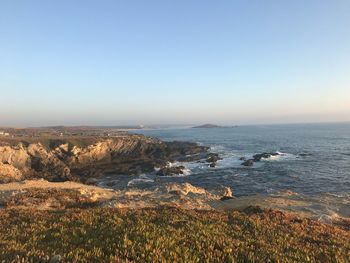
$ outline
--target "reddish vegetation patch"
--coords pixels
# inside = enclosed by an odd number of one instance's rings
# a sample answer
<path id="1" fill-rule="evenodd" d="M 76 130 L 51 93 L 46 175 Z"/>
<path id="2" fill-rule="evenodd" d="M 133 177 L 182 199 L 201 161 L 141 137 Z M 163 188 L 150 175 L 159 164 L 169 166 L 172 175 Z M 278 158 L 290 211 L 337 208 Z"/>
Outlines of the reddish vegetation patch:
<path id="1" fill-rule="evenodd" d="M 188 211 L 167 208 L 159 209 L 127 210 L 91 208 L 92 209 L 70 209 L 58 211 L 12 210 L 7 209 L 0 211 L 0 260 L 8 262 L 17 258 L 35 262 L 41 261 L 46 262 L 53 258 L 61 258 L 66 262 L 212 262 L 349 262 L 350 256 L 350 232 L 339 227 L 324 224 L 308 219 L 303 219 L 277 211 L 265 211 L 255 208 L 249 208 L 246 212 Z"/>

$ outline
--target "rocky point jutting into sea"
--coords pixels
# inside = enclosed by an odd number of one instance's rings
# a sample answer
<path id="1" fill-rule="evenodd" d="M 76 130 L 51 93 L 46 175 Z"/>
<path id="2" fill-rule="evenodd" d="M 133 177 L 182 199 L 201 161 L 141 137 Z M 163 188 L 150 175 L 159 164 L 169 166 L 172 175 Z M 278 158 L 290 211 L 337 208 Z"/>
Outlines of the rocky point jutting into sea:
<path id="1" fill-rule="evenodd" d="M 91 185 L 103 182 L 105 177 L 117 178 L 122 175 L 130 176 L 153 172 L 158 176 L 176 176 L 184 173 L 184 166 L 170 165 L 176 162 L 201 161 L 213 167 L 220 158 L 217 154 L 208 152 L 209 148 L 195 143 L 175 141 L 167 142 L 141 135 L 120 134 L 112 137 L 72 137 L 58 138 L 54 136 L 29 138 L 18 138 L 2 139 L 0 149 L 0 183 L 6 183 L 0 186 L 0 202 L 3 207 L 12 207 L 19 202 L 21 207 L 62 208 L 71 203 L 70 198 L 73 192 L 77 199 L 98 201 L 101 207 L 137 208 L 154 207 L 161 205 L 168 205 L 190 209 L 212 209 L 207 203 L 209 201 L 232 198 L 231 188 L 220 187 L 215 191 L 209 192 L 202 188 L 196 187 L 188 183 L 172 183 L 146 190 L 129 188 L 120 190 L 106 189 Z"/>
<path id="2" fill-rule="evenodd" d="M 94 178 L 107 174 L 138 174 L 152 171 L 156 168 L 164 169 L 164 172 L 171 172 L 170 168 L 166 168 L 168 162 L 197 160 L 209 157 L 208 148 L 194 143 L 180 142 L 164 142 L 160 140 L 140 135 L 121 135 L 116 137 L 106 138 L 91 138 L 87 137 L 79 138 L 42 138 L 26 140 L 25 139 L 13 140 L 3 140 L 0 149 L 0 182 L 4 183 L 7 182 L 20 181 L 26 179 L 46 179 L 49 181 L 76 181 L 85 183 L 92 182 Z"/>

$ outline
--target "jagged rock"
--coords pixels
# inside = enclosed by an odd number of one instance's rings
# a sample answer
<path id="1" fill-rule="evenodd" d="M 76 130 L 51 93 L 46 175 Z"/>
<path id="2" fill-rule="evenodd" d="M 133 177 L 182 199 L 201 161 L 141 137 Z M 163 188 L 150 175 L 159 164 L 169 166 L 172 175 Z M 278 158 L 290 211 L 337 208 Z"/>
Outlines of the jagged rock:
<path id="1" fill-rule="evenodd" d="M 207 158 L 206 161 L 206 162 L 210 163 L 214 163 L 218 161 L 218 160 L 222 160 L 222 158 L 220 158 L 218 154 L 214 153 L 209 153 Z"/>
<path id="2" fill-rule="evenodd" d="M 219 186 L 215 188 L 210 190 L 210 193 L 214 196 L 216 200 L 222 200 L 220 201 L 228 200 L 233 198 L 233 194 L 231 188 L 227 186 Z"/>
<path id="3" fill-rule="evenodd" d="M 224 193 L 223 191 L 223 196 L 229 197 L 232 198 L 233 196 L 233 195 L 232 191 L 230 187 L 224 187 L 223 189 Z"/>
<path id="4" fill-rule="evenodd" d="M 245 161 L 244 161 L 241 165 L 249 167 L 249 166 L 253 166 L 254 164 L 254 160 L 253 159 L 249 159 Z"/>
<path id="5" fill-rule="evenodd" d="M 209 153 L 207 156 L 206 162 L 211 164 L 209 164 L 209 167 L 213 168 L 216 167 L 216 164 L 218 160 L 222 160 L 221 156 L 220 158 L 219 155 L 216 153 Z"/>
<path id="6" fill-rule="evenodd" d="M 274 153 L 270 153 L 264 152 L 266 153 L 256 154 L 254 155 L 253 158 L 255 162 L 261 161 L 262 158 L 266 159 L 271 157 L 272 156 L 276 156 L 280 154 L 275 152 Z"/>
<path id="7" fill-rule="evenodd" d="M 0 183 L 6 183 L 14 181 L 19 181 L 23 179 L 23 177 L 21 171 L 9 164 L 4 164 L 0 162 Z"/>
<path id="8" fill-rule="evenodd" d="M 32 159 L 31 166 L 35 173 L 39 175 L 39 177 L 46 178 L 52 181 L 63 181 L 73 179 L 73 176 L 71 175 L 69 167 L 63 162 L 52 152 L 48 151 L 39 143 L 37 144 L 29 144 L 27 151 L 31 158 Z"/>
<path id="9" fill-rule="evenodd" d="M 240 157 L 239 160 L 244 161 L 246 160 L 246 157 Z"/>
<path id="10" fill-rule="evenodd" d="M 186 168 L 183 166 L 176 166 L 172 167 L 165 167 L 160 169 L 157 173 L 157 175 L 162 176 L 169 176 L 183 174 L 184 172 L 182 171 Z"/>
<path id="11" fill-rule="evenodd" d="M 21 143 L 16 146 L 10 147 L 12 146 L 4 146 L 0 147 L 0 162 L 6 164 L 8 164 L 20 170 L 24 170 L 29 168 L 31 164 L 31 159 L 27 151 Z"/>
<path id="12" fill-rule="evenodd" d="M 0 146 L 0 163 L 11 166 L 12 172 L 8 172 L 10 168 L 6 165 L 6 174 L 12 174 L 13 176 L 4 175 L 1 179 L 16 181 L 25 178 L 44 178 L 51 181 L 58 181 L 71 180 L 84 182 L 88 182 L 88 178 L 95 178 L 106 173 L 115 174 L 139 174 L 143 172 L 150 172 L 154 171 L 154 167 L 164 167 L 169 161 L 192 160 L 199 160 L 207 156 L 208 148 L 193 143 L 181 142 L 164 142 L 157 139 L 151 138 L 141 135 L 125 135 L 108 139 L 102 137 L 99 142 L 93 141 L 91 145 L 83 146 L 86 141 L 82 141 L 76 140 L 77 144 L 75 145 L 65 142 L 64 138 L 57 141 L 57 139 L 46 139 L 45 144 L 54 146 L 54 148 L 45 147 L 40 143 L 26 142 L 25 145 L 21 143 L 16 146 Z M 179 167 L 176 173 L 181 174 Z M 172 173 L 172 171 L 165 171 Z"/>
<path id="13" fill-rule="evenodd" d="M 199 187 L 196 187 L 188 183 L 184 183 L 180 184 L 172 183 L 173 184 L 168 184 L 166 187 L 166 191 L 169 193 L 171 193 L 179 195 L 183 195 L 185 196 L 189 194 L 189 193 L 203 195 L 212 195 L 204 189 Z"/>

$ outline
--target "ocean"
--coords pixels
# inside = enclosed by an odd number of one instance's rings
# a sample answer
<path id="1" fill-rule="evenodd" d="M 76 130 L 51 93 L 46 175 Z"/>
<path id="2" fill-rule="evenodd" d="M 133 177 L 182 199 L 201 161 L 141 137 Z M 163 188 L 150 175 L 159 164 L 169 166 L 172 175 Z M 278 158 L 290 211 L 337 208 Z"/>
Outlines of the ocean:
<path id="1" fill-rule="evenodd" d="M 196 186 L 202 187 L 208 190 L 215 189 L 219 186 L 230 186 L 235 197 L 277 195 L 283 193 L 290 193 L 310 202 L 313 207 L 309 208 L 318 211 L 339 214 L 346 217 L 350 217 L 350 123 L 334 123 L 332 124 L 308 124 L 241 126 L 226 128 L 207 128 L 199 129 L 189 128 L 138 130 L 134 132 L 168 141 L 187 141 L 194 142 L 210 147 L 210 151 L 217 153 L 223 158 L 215 168 L 211 168 L 205 163 L 195 162 L 180 164 L 186 167 L 185 175 L 168 177 L 157 177 L 153 174 L 144 174 L 136 178 L 121 177 L 118 187 L 136 187 L 145 188 L 164 183 L 173 182 L 188 182 Z M 241 165 L 240 157 L 250 158 L 255 154 L 265 152 L 280 152 L 279 156 L 272 157 L 255 164 L 251 167 L 245 167 Z"/>

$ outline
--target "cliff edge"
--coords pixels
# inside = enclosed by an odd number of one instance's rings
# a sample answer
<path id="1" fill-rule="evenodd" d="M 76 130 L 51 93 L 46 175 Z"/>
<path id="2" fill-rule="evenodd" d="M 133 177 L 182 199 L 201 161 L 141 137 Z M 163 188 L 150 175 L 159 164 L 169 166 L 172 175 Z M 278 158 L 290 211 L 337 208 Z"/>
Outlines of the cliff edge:
<path id="1" fill-rule="evenodd" d="M 88 182 L 89 178 L 96 177 L 107 173 L 120 174 L 136 174 L 153 171 L 157 167 L 165 166 L 167 162 L 192 160 L 201 159 L 206 157 L 208 148 L 193 143 L 185 142 L 164 142 L 160 140 L 140 135 L 124 135 L 119 137 L 100 138 L 85 146 L 76 139 L 74 141 L 67 139 L 55 139 L 45 138 L 45 145 L 40 138 L 36 141 L 32 139 L 30 141 L 19 140 L 16 145 L 3 143 L 0 147 L 0 183 L 4 183 L 29 179 L 33 179 L 42 178 L 51 181 L 73 181 Z"/>

